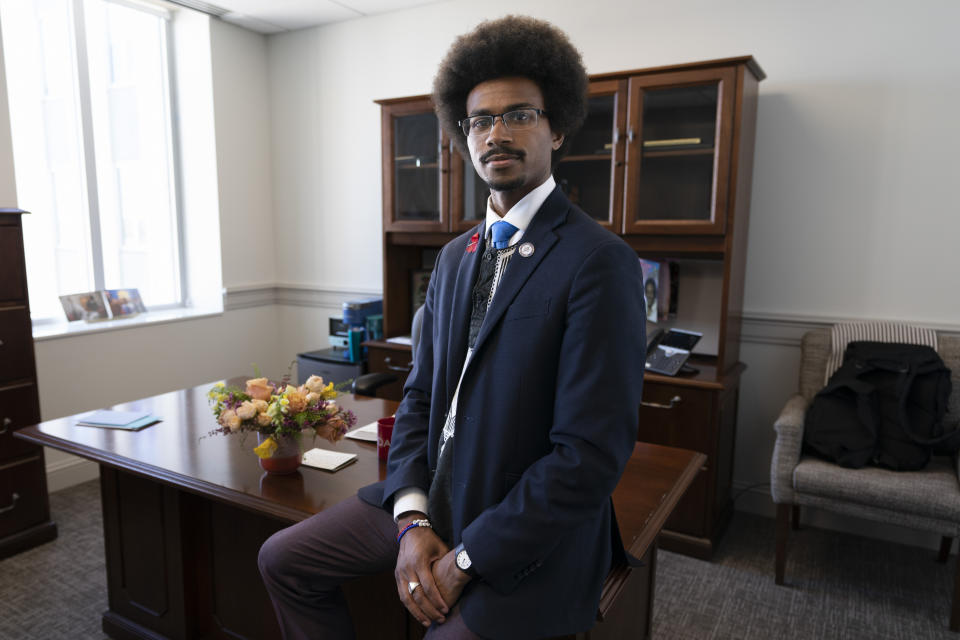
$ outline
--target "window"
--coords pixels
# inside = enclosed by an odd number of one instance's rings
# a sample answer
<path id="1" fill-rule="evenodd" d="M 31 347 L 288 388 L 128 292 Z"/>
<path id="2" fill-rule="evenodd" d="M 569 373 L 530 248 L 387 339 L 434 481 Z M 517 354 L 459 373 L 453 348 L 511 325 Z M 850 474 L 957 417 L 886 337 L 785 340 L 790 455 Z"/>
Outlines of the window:
<path id="1" fill-rule="evenodd" d="M 185 298 L 178 213 L 169 56 L 169 15 L 160 5 L 132 0 L 0 0 L 0 11 L 19 207 L 32 212 L 23 218 L 31 311 L 35 323 L 63 319 L 58 295 L 108 288 L 138 288 L 148 309 L 180 306 Z"/>

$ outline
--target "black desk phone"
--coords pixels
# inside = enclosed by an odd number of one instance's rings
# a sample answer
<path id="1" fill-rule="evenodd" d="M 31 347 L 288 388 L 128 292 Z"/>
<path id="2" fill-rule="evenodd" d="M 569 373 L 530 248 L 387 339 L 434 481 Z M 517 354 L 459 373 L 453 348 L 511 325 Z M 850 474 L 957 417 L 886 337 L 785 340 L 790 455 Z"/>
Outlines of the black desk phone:
<path id="1" fill-rule="evenodd" d="M 647 353 L 645 367 L 647 371 L 673 376 L 679 373 L 695 373 L 699 370 L 686 364 L 692 349 L 702 337 L 702 333 L 677 329 L 666 330 L 661 328 L 649 335 L 647 343 Z"/>

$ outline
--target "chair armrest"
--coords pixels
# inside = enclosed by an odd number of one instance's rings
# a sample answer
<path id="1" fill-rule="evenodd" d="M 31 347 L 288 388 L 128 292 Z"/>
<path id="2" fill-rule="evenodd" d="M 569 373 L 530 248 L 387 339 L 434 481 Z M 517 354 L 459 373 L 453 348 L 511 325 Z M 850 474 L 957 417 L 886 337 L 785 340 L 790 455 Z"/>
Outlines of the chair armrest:
<path id="1" fill-rule="evenodd" d="M 352 387 L 353 394 L 373 397 L 376 393 L 376 390 L 380 387 L 393 382 L 399 379 L 396 375 L 384 372 L 379 372 L 375 373 L 368 373 L 357 377 L 354 381 Z"/>
<path id="2" fill-rule="evenodd" d="M 809 400 L 798 393 L 789 399 L 774 424 L 774 428 L 777 434 L 771 464 L 771 492 L 774 502 L 780 504 L 792 504 L 794 495 L 792 480 L 793 471 L 799 461 L 802 447 L 804 420 Z"/>

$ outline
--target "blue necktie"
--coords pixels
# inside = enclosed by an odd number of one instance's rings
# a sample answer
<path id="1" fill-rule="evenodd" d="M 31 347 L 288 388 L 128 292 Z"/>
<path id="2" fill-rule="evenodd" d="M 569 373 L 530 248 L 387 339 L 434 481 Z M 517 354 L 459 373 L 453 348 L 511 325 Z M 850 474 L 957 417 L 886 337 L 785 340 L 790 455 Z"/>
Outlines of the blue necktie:
<path id="1" fill-rule="evenodd" d="M 501 249 L 508 247 L 510 239 L 518 229 L 513 225 L 505 221 L 501 220 L 494 223 L 491 227 L 492 239 L 494 248 Z"/>

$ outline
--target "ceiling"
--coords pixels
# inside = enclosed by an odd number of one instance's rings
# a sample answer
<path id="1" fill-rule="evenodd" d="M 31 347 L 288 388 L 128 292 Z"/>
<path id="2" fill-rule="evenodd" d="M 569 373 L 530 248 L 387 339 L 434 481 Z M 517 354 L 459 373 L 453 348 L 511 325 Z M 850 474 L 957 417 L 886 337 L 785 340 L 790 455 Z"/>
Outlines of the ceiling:
<path id="1" fill-rule="evenodd" d="M 434 3 L 443 0 L 210 0 L 171 0 L 177 4 L 187 6 L 217 16 L 226 21 L 260 33 L 270 34 L 296 30 L 360 17 L 384 13 Z"/>

